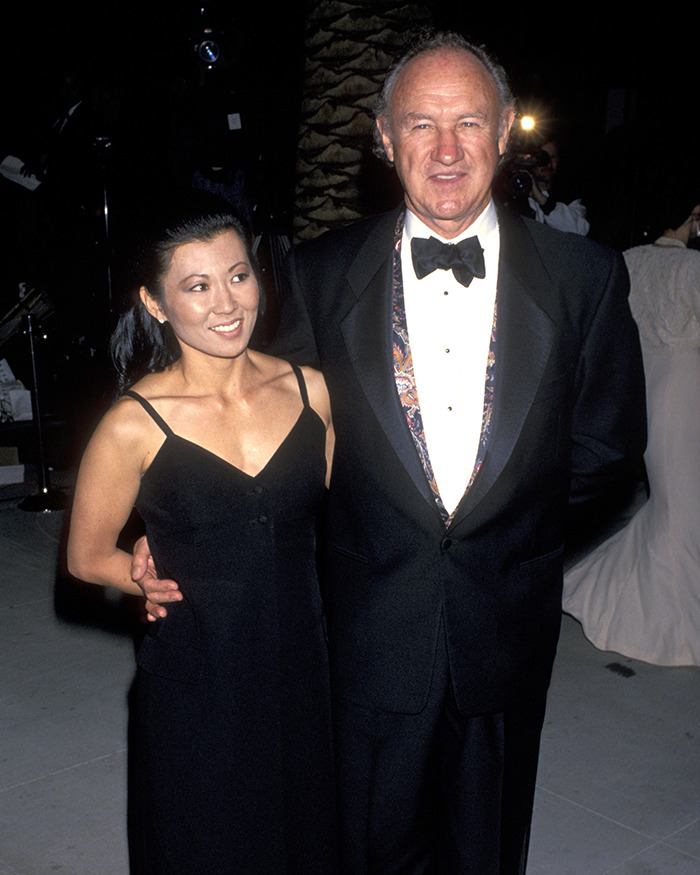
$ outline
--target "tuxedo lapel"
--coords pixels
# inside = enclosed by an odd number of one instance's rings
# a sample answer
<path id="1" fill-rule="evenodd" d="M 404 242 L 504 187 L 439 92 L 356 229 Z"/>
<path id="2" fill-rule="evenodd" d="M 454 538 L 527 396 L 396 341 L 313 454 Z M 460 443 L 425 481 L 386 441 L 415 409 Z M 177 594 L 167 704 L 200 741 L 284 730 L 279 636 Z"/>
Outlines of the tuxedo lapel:
<path id="1" fill-rule="evenodd" d="M 461 501 L 452 521 L 452 529 L 467 517 L 495 484 L 512 453 L 542 379 L 554 338 L 554 323 L 539 302 L 542 289 L 548 287 L 551 281 L 525 228 L 499 215 L 501 223 L 501 255 L 499 263 L 498 291 L 497 354 L 491 434 L 482 466 L 470 489 Z M 361 246 L 346 276 L 351 293 L 348 307 L 340 322 L 340 330 L 358 382 L 383 431 L 415 486 L 439 519 L 439 513 L 419 458 L 396 391 L 391 327 L 393 238 L 397 214 L 391 214 L 386 223 Z"/>
<path id="2" fill-rule="evenodd" d="M 392 213 L 385 226 L 362 246 L 348 272 L 347 279 L 353 296 L 351 305 L 340 323 L 340 330 L 357 379 L 372 410 L 387 438 L 417 489 L 439 518 L 439 513 L 414 444 L 396 389 L 394 374 L 392 334 L 392 257 L 395 227 L 398 213 Z"/>
<path id="3" fill-rule="evenodd" d="M 541 290 L 549 286 L 551 280 L 523 226 L 514 225 L 501 215 L 501 256 L 499 262 L 497 301 L 497 347 L 491 432 L 483 464 L 469 491 L 461 501 L 451 524 L 456 526 L 468 516 L 496 483 L 513 451 L 542 379 L 555 336 L 555 324 L 540 304 Z"/>

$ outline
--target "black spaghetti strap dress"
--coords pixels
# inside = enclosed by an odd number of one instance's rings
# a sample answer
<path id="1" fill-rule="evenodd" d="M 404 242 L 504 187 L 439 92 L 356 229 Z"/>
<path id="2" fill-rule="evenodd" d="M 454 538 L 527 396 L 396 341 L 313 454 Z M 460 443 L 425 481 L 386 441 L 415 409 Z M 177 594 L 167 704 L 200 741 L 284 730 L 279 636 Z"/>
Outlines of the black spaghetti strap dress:
<path id="1" fill-rule="evenodd" d="M 315 520 L 325 487 L 325 426 L 309 404 L 302 373 L 295 368 L 304 406 L 297 421 L 263 471 L 251 477 L 204 448 L 175 435 L 148 402 L 132 392 L 167 436 L 142 480 L 136 506 L 143 520 L 159 577 L 177 581 L 185 598 L 169 606 L 167 618 L 150 624 L 137 653 L 137 674 L 131 701 L 130 762 L 130 849 L 133 873 L 237 874 L 336 873 L 335 809 L 328 670 L 322 607 L 315 565 Z"/>

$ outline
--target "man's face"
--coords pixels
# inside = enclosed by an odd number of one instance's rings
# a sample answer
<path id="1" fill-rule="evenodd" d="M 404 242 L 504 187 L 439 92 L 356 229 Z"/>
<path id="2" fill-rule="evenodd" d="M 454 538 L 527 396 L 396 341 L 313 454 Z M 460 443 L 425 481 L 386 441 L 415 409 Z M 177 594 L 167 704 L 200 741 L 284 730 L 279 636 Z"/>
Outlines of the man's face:
<path id="1" fill-rule="evenodd" d="M 391 97 L 388 117 L 380 116 L 377 122 L 388 158 L 393 162 L 404 189 L 407 206 L 429 227 L 448 240 L 455 237 L 472 224 L 490 201 L 492 182 L 501 156 L 505 150 L 513 117 L 512 110 L 507 110 L 501 119 L 495 84 L 483 64 L 472 54 L 460 49 L 442 48 L 418 56 L 409 63 L 400 75 Z"/>

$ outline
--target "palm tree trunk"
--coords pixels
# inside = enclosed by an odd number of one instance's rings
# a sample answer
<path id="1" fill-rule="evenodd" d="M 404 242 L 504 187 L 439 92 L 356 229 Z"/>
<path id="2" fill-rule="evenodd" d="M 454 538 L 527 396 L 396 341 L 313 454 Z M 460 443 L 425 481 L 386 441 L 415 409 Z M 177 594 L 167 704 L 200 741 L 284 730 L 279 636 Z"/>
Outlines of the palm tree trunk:
<path id="1" fill-rule="evenodd" d="M 393 172 L 384 168 L 372 154 L 373 105 L 393 55 L 415 29 L 430 24 L 430 11 L 424 4 L 371 1 L 311 0 L 307 5 L 305 36 L 305 63 L 296 177 L 294 240 L 310 239 L 330 228 L 345 224 L 398 198 Z"/>

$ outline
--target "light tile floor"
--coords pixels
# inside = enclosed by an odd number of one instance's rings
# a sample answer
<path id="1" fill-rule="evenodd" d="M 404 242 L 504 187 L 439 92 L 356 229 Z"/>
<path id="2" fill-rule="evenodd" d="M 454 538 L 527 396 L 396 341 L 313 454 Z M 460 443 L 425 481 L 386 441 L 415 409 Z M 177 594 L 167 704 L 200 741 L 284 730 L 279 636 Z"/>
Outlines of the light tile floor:
<path id="1" fill-rule="evenodd" d="M 80 612 L 69 586 L 56 573 L 64 512 L 42 513 L 22 511 L 6 487 L 0 494 L 0 875 L 124 875 L 128 872 L 125 819 L 127 697 L 133 670 L 133 646 L 119 602 L 97 598 L 88 591 L 76 594 L 86 609 Z M 700 669 L 659 668 L 594 649 L 574 620 L 565 616 L 543 739 L 528 875 L 700 875 Z"/>

